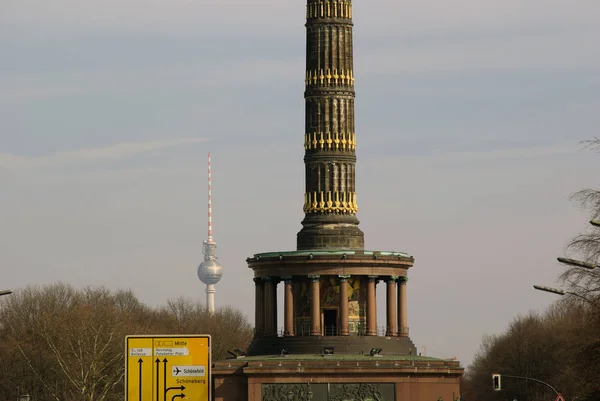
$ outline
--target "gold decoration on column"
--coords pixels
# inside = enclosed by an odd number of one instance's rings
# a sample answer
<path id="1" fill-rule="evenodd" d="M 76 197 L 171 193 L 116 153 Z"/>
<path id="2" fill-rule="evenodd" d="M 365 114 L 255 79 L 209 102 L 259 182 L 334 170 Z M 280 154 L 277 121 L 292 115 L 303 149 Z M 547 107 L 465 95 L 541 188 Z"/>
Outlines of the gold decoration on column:
<path id="1" fill-rule="evenodd" d="M 337 70 L 339 69 L 322 69 L 320 70 L 310 70 L 306 72 L 305 83 L 307 87 L 315 86 L 334 85 L 345 87 L 353 87 L 354 83 L 353 71 L 349 69 Z"/>
<path id="2" fill-rule="evenodd" d="M 317 18 L 345 18 L 350 19 L 352 16 L 352 8 L 351 3 L 347 0 L 326 0 L 324 1 L 314 2 L 307 5 L 306 10 L 306 19 Z"/>
<path id="3" fill-rule="evenodd" d="M 305 213 L 307 212 L 309 208 L 308 195 L 307 193 L 304 193 L 304 201 L 303 210 Z"/>
<path id="4" fill-rule="evenodd" d="M 319 192 L 309 192 L 304 194 L 304 200 L 303 211 L 306 213 L 330 213 L 353 214 L 358 213 L 358 206 L 356 200 L 356 192 L 345 191 L 325 192 L 321 191 Z"/>
<path id="5" fill-rule="evenodd" d="M 356 133 L 319 132 L 305 133 L 304 149 L 309 150 L 341 150 L 354 151 L 356 148 Z"/>

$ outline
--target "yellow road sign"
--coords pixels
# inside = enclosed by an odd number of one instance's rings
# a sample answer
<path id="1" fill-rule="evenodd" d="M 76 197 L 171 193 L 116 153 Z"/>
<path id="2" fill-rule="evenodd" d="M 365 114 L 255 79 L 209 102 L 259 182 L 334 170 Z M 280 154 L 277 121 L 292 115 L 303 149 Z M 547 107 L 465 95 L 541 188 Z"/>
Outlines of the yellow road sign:
<path id="1" fill-rule="evenodd" d="M 211 397 L 211 335 L 183 335 L 137 336 L 126 336 L 125 377 L 125 401 L 209 401 Z"/>

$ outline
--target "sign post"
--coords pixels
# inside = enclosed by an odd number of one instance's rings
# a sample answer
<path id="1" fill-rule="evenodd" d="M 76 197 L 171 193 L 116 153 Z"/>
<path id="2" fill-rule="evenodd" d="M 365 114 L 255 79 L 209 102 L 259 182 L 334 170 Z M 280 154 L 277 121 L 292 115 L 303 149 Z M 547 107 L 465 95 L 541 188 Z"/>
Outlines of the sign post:
<path id="1" fill-rule="evenodd" d="M 180 335 L 140 336 L 132 335 L 126 337 L 125 376 L 125 401 L 180 401 L 184 400 L 199 401 L 211 401 L 211 335 Z"/>

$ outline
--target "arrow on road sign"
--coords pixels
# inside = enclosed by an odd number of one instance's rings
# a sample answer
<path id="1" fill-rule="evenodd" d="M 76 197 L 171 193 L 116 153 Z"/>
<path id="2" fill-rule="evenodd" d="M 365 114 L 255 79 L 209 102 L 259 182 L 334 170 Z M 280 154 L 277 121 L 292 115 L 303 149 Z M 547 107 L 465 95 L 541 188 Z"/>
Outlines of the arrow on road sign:
<path id="1" fill-rule="evenodd" d="M 185 388 L 183 385 L 182 386 L 176 387 L 172 387 L 166 388 L 164 393 L 165 395 L 165 401 L 166 401 L 167 393 L 169 391 L 175 390 L 179 390 L 183 391 Z M 181 398 L 185 396 L 185 393 L 184 395 L 183 392 L 181 394 L 177 394 L 172 397 L 172 401 L 177 397 L 181 397 Z"/>
<path id="2" fill-rule="evenodd" d="M 163 370 L 164 382 L 163 380 L 165 390 L 164 391 L 164 401 L 167 401 L 167 392 L 168 390 L 166 389 L 167 377 L 167 363 L 168 361 L 165 357 L 163 360 Z"/>
<path id="3" fill-rule="evenodd" d="M 157 401 L 160 401 L 160 394 L 159 390 L 160 386 L 159 387 L 160 379 L 159 381 L 160 375 L 160 360 L 158 357 L 155 361 L 156 365 L 156 393 Z"/>
<path id="4" fill-rule="evenodd" d="M 139 401 L 142 401 L 142 388 L 143 390 L 142 381 L 142 367 L 143 361 L 141 357 L 138 361 L 139 369 Z"/>

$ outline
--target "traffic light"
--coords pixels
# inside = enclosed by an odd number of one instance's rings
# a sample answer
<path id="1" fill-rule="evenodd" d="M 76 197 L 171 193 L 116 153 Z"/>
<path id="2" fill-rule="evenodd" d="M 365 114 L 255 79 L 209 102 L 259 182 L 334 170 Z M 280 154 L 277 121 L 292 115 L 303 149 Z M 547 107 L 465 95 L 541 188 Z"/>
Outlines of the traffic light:
<path id="1" fill-rule="evenodd" d="M 499 374 L 494 374 L 492 375 L 493 383 L 493 390 L 496 391 L 500 391 L 501 389 L 501 375 Z"/>

